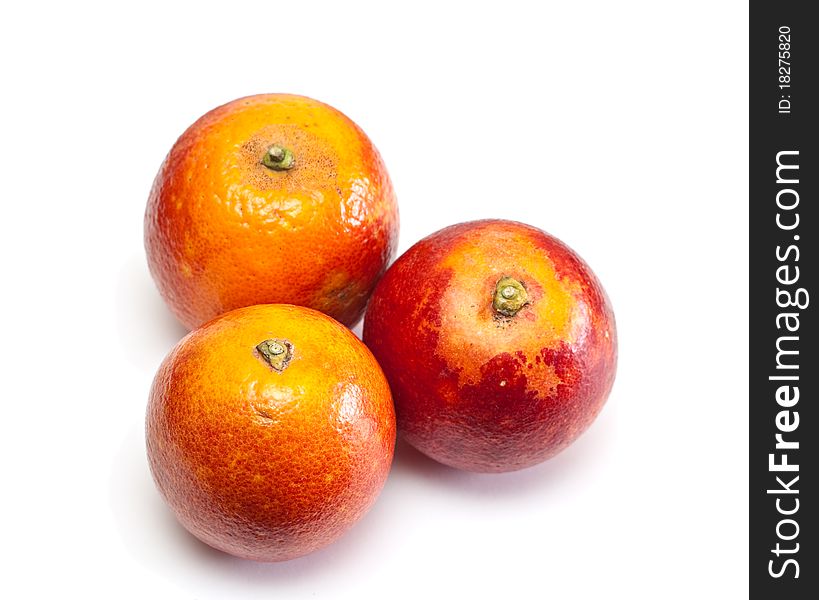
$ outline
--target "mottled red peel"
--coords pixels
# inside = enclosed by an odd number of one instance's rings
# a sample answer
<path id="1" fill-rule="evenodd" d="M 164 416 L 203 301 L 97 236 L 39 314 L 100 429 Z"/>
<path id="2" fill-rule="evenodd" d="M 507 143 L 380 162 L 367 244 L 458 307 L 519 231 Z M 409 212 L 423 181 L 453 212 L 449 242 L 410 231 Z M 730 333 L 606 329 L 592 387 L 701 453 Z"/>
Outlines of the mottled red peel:
<path id="1" fill-rule="evenodd" d="M 374 292 L 365 320 L 364 339 L 380 362 L 394 393 L 399 430 L 411 444 L 439 462 L 467 470 L 489 472 L 509 471 L 537 464 L 565 448 L 587 428 L 604 404 L 612 385 L 616 366 L 616 335 L 613 315 L 602 287 L 586 264 L 560 241 L 533 227 L 506 221 L 480 221 L 449 227 L 417 243 L 390 268 Z M 537 299 L 501 324 L 491 306 L 498 280 L 509 273 L 527 284 L 527 292 Z M 498 252 L 498 238 L 504 239 L 503 252 Z"/>

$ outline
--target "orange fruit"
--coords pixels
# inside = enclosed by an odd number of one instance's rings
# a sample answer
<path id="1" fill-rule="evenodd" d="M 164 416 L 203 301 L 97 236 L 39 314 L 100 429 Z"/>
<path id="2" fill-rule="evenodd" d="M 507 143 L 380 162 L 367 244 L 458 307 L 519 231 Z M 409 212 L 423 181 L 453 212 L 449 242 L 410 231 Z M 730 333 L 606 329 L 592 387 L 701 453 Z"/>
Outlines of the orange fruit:
<path id="1" fill-rule="evenodd" d="M 262 305 L 231 311 L 186 336 L 164 360 L 153 382 L 147 411 L 146 438 L 150 467 L 158 489 L 184 527 L 208 545 L 240 557 L 264 561 L 279 561 L 298 557 L 331 543 L 363 516 L 379 494 L 390 468 L 395 440 L 395 417 L 389 388 L 381 369 L 370 352 L 347 328 L 317 311 L 291 305 Z"/>
<path id="2" fill-rule="evenodd" d="M 396 261 L 376 287 L 365 318 L 363 337 L 385 371 L 395 399 L 399 432 L 416 448 L 444 464 L 471 471 L 494 472 L 517 470 L 542 462 L 568 446 L 590 425 L 605 403 L 615 377 L 617 354 L 615 319 L 604 289 L 590 268 L 564 243 L 537 228 L 511 221 L 489 220 L 464 223 L 445 228 L 418 242 Z"/>
<path id="3" fill-rule="evenodd" d="M 350 326 L 359 320 L 372 289 L 394 255 L 398 232 L 398 210 L 390 179 L 379 154 L 364 132 L 342 113 L 316 100 L 295 95 L 269 94 L 241 98 L 210 111 L 188 128 L 174 145 L 160 169 L 150 193 L 145 216 L 145 244 L 150 271 L 165 301 L 181 322 L 191 329 L 231 309 L 262 303 L 293 303 L 321 311 Z"/>

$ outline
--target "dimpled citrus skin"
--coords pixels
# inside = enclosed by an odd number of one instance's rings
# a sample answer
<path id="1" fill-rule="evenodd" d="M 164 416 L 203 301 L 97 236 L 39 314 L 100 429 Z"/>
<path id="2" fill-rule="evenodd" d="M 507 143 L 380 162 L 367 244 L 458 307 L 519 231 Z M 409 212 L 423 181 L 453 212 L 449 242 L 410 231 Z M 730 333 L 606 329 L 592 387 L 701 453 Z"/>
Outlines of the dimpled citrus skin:
<path id="1" fill-rule="evenodd" d="M 359 320 L 372 289 L 394 255 L 398 233 L 398 209 L 390 179 L 377 150 L 360 128 L 333 107 L 305 97 L 277 93 L 241 98 L 206 113 L 179 138 L 164 161 L 152 187 L 145 216 L 145 244 L 150 270 L 163 298 L 181 322 L 191 329 L 231 309 L 262 303 L 292 303 L 317 309 L 350 326 Z M 287 171 L 273 171 L 261 163 L 271 145 L 283 146 L 293 152 L 296 165 Z"/>
<path id="2" fill-rule="evenodd" d="M 377 498 L 390 469 L 395 441 L 395 417 L 388 383 L 371 353 L 348 329 L 319 312 L 291 305 L 261 305 L 229 312 L 188 335 L 170 353 L 159 369 L 151 389 L 146 422 L 147 452 L 152 473 L 159 490 L 185 528 L 211 546 L 237 556 L 262 561 L 281 561 L 301 556 L 333 542 L 361 517 Z M 276 372 L 255 347 L 269 338 L 291 343 L 293 356 L 281 372 Z"/>
<path id="3" fill-rule="evenodd" d="M 363 337 L 381 365 L 391 385 L 395 401 L 399 432 L 420 451 L 445 464 L 470 471 L 497 472 L 516 470 L 542 462 L 570 444 L 589 426 L 604 404 L 614 381 L 617 349 L 614 317 L 603 288 L 587 265 L 562 242 L 534 227 L 511 221 L 491 220 L 464 223 L 448 227 L 418 242 L 396 261 L 378 284 L 365 316 Z M 513 317 L 504 317 L 492 308 L 496 285 L 505 276 L 523 283 L 529 301 Z"/>

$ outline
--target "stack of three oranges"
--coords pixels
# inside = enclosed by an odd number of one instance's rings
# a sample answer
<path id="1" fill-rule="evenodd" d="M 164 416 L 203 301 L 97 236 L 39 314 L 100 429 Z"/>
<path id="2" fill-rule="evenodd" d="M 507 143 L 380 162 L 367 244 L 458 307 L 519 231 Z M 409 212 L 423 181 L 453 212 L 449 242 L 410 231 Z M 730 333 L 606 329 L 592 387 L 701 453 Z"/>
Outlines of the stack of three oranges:
<path id="1" fill-rule="evenodd" d="M 432 458 L 453 467 L 482 472 L 510 471 L 542 462 L 570 444 L 593 421 L 611 390 L 616 366 L 616 334 L 613 314 L 603 288 L 587 265 L 562 242 L 532 226 L 501 220 L 467 222 L 444 229 L 416 243 L 387 270 L 397 246 L 399 209 L 381 157 L 364 132 L 338 110 L 306 97 L 272 94 L 239 99 L 205 114 L 180 137 L 163 163 L 152 188 L 145 217 L 145 240 L 150 270 L 166 303 L 191 331 L 162 363 L 152 386 L 147 415 L 147 447 L 151 469 L 159 490 L 185 528 L 210 545 L 240 557 L 271 561 L 292 559 L 329 544 L 360 519 L 379 494 L 391 466 L 397 426 L 407 441 Z M 362 342 L 349 330 L 366 310 Z"/>

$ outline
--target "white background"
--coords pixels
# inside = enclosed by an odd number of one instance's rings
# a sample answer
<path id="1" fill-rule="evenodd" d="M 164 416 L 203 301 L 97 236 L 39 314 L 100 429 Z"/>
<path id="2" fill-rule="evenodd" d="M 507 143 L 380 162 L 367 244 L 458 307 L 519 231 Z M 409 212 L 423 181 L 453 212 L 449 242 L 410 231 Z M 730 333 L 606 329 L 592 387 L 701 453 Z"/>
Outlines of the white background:
<path id="1" fill-rule="evenodd" d="M 3 597 L 158 598 L 741 598 L 747 596 L 747 149 L 747 6 L 744 2 L 508 2 L 316 3 L 283 0 L 253 3 L 29 3 L 0 9 L 2 226 L 2 534 Z M 527 221 L 562 238 L 591 264 L 613 300 L 620 336 L 620 368 L 611 398 L 598 420 L 574 446 L 546 464 L 511 475 L 471 475 L 443 468 L 399 443 L 392 473 L 374 510 L 337 544 L 304 559 L 272 566 L 233 559 L 197 542 L 177 525 L 152 485 L 144 454 L 143 417 L 149 384 L 162 357 L 184 333 L 164 307 L 148 275 L 142 245 L 143 208 L 155 171 L 177 136 L 203 112 L 241 95 L 276 91 L 308 94 L 338 107 L 362 126 L 382 152 L 400 198 L 402 251 L 421 237 L 453 222 L 493 216 Z"/>

